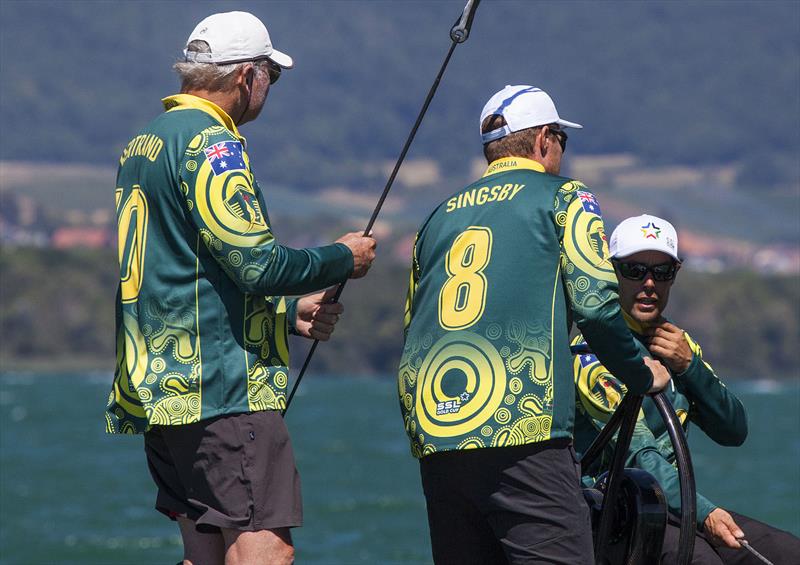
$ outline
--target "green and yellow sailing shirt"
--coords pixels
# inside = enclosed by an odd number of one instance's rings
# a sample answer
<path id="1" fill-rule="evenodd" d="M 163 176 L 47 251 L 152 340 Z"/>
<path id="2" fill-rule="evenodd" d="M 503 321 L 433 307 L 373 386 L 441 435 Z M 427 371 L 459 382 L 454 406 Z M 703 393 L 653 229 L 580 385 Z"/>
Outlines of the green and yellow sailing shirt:
<path id="1" fill-rule="evenodd" d="M 685 372 L 673 375 L 669 385 L 663 392 L 670 401 L 687 433 L 690 421 L 696 423 L 713 441 L 726 446 L 737 446 L 743 443 L 747 435 L 747 421 L 744 407 L 716 375 L 710 365 L 703 360 L 701 347 L 688 335 L 684 335 L 693 353 L 692 361 Z M 584 453 L 617 408 L 628 389 L 599 361 L 594 353 L 577 353 L 573 361 L 574 376 L 577 393 L 575 431 L 575 447 L 579 454 Z M 680 514 L 680 489 L 674 451 L 665 425 L 652 398 L 645 396 L 626 459 L 626 467 L 638 467 L 652 474 L 664 491 L 670 512 Z M 588 486 L 594 482 L 594 478 L 610 466 L 614 444 L 613 440 L 583 481 Z M 697 498 L 697 526 L 702 528 L 706 517 L 717 506 L 698 493 Z M 647 352 L 641 326 L 626 314 L 627 320 L 642 351 Z M 573 346 L 586 343 L 580 334 L 573 341 Z"/>
<path id="2" fill-rule="evenodd" d="M 653 381 L 619 311 L 616 277 L 610 264 L 599 205 L 590 191 L 579 181 L 547 174 L 538 162 L 515 157 L 493 161 L 482 178 L 442 202 L 420 228 L 414 248 L 405 322 L 405 341 L 398 378 L 400 404 L 413 455 L 419 458 L 437 451 L 512 446 L 572 435 L 574 400 L 568 332 L 572 317 L 606 361 L 619 369 L 632 389 L 645 392 Z"/>
<path id="3" fill-rule="evenodd" d="M 244 140 L 229 116 L 221 108 L 202 98 L 181 94 L 164 99 L 165 111 L 130 141 L 119 160 L 116 190 L 120 272 L 116 314 L 117 364 L 106 414 L 106 430 L 111 433 L 142 433 L 153 425 L 182 425 L 224 414 L 284 408 L 288 373 L 287 325 L 294 320 L 295 301 L 280 297 L 315 291 L 346 280 L 353 268 L 352 253 L 342 244 L 298 250 L 278 245 L 271 231 L 263 196 L 251 170 Z"/>

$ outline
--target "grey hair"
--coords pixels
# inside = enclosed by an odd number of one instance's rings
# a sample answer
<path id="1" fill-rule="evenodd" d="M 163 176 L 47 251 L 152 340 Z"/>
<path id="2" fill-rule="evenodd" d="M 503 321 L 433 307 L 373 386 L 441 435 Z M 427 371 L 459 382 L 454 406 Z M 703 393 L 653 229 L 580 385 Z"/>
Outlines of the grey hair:
<path id="1" fill-rule="evenodd" d="M 215 92 L 228 90 L 232 85 L 237 70 L 241 67 L 252 63 L 247 62 L 243 63 L 219 65 L 211 63 L 204 63 L 181 61 L 173 64 L 173 69 L 180 77 L 182 91 L 199 90 L 204 90 Z M 207 42 L 200 40 L 194 40 L 187 45 L 187 51 L 210 54 L 211 50 Z"/>

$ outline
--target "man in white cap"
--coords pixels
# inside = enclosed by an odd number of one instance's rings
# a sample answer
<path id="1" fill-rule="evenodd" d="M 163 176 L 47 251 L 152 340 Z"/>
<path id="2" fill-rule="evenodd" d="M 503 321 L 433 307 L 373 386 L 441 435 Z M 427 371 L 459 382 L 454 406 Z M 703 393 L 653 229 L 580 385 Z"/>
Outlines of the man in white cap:
<path id="1" fill-rule="evenodd" d="M 117 304 L 117 366 L 106 415 L 108 433 L 144 433 L 148 465 L 158 489 L 156 508 L 178 522 L 184 542 L 184 563 L 269 564 L 290 563 L 294 555 L 289 528 L 302 524 L 299 478 L 281 410 L 285 407 L 288 372 L 287 332 L 327 341 L 343 307 L 330 302 L 335 284 L 365 275 L 375 256 L 375 240 L 351 232 L 331 245 L 310 249 L 292 249 L 278 244 L 270 227 L 264 196 L 255 179 L 238 126 L 257 118 L 271 86 L 294 61 L 273 47 L 265 25 L 249 12 L 215 13 L 199 23 L 187 41 L 183 60 L 174 66 L 182 81 L 181 93 L 164 99 L 165 111 L 133 137 L 120 157 L 116 193 L 119 234 L 120 282 Z"/>
<path id="2" fill-rule="evenodd" d="M 508 86 L 494 95 L 482 109 L 479 127 L 488 168 L 482 177 L 443 201 L 420 228 L 415 245 L 406 313 L 405 343 L 398 376 L 401 409 L 414 457 L 419 457 L 434 559 L 439 564 L 542 563 L 575 565 L 594 562 L 588 510 L 581 494 L 578 463 L 571 445 L 574 402 L 568 332 L 573 319 L 603 358 L 620 372 L 631 389 L 641 392 L 663 389 L 670 375 L 662 365 L 639 353 L 620 312 L 614 274 L 609 261 L 599 203 L 582 183 L 559 175 L 568 129 L 581 125 L 561 119 L 550 96 L 536 87 Z"/>
<path id="3" fill-rule="evenodd" d="M 690 422 L 694 422 L 714 441 L 723 446 L 740 446 L 748 433 L 746 413 L 740 401 L 722 382 L 703 358 L 701 348 L 686 332 L 664 317 L 672 285 L 681 266 L 676 230 L 667 220 L 647 214 L 624 219 L 610 237 L 610 252 L 619 282 L 619 299 L 626 320 L 642 349 L 665 363 L 672 374 L 672 384 L 664 392 L 687 430 Z M 800 540 L 789 534 L 742 515 L 727 511 L 697 493 L 697 535 L 692 564 L 759 564 L 759 560 L 741 547 L 738 539 L 743 538 L 775 564 L 800 563 Z M 673 563 L 677 560 L 680 505 L 679 481 L 674 452 L 665 427 L 651 398 L 645 397 L 626 461 L 626 466 L 643 468 L 658 481 L 666 497 L 671 516 L 665 534 L 662 563 Z M 575 441 L 578 452 L 584 452 L 617 408 L 628 388 L 592 353 L 583 353 L 574 357 L 573 366 L 578 398 L 575 425 Z M 596 476 L 606 469 L 609 462 L 607 458 L 598 462 L 590 472 Z M 572 343 L 579 348 L 585 341 L 579 334 Z M 588 484 L 594 481 L 588 476 L 583 479 Z"/>

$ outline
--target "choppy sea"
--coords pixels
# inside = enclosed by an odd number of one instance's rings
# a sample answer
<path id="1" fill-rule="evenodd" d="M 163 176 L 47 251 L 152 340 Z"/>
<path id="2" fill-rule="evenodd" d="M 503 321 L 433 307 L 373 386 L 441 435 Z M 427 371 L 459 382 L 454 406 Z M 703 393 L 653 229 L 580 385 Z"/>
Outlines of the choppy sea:
<path id="1" fill-rule="evenodd" d="M 153 509 L 155 490 L 146 468 L 141 437 L 105 436 L 102 415 L 110 386 L 111 375 L 0 373 L 0 564 L 174 564 L 181 559 L 182 549 L 177 527 Z M 418 564 L 431 562 L 424 504 L 416 461 L 410 455 L 397 404 L 394 379 L 326 378 L 308 375 L 287 417 L 303 483 L 305 526 L 293 532 L 299 564 Z M 751 434 L 742 448 L 723 448 L 713 443 L 695 426 L 689 436 L 699 491 L 714 502 L 800 535 L 800 382 L 751 380 L 728 383 L 747 406 Z"/>

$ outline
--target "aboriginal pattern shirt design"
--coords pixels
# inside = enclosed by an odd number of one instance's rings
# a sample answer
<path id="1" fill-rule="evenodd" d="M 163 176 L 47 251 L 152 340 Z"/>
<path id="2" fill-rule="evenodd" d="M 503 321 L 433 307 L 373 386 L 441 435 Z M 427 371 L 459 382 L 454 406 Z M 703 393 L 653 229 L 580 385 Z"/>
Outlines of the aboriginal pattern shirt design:
<path id="1" fill-rule="evenodd" d="M 683 334 L 694 357 L 686 371 L 674 376 L 663 393 L 675 410 L 687 435 L 691 422 L 695 422 L 709 437 L 724 445 L 740 444 L 747 435 L 746 413 L 742 404 L 727 388 L 704 359 L 701 346 L 687 334 Z M 577 349 L 573 362 L 573 372 L 576 391 L 575 449 L 579 453 L 585 452 L 619 406 L 628 389 L 623 383 L 610 372 L 587 346 L 582 335 L 577 335 L 571 344 Z M 626 459 L 626 466 L 641 468 L 653 475 L 661 486 L 670 509 L 677 516 L 680 512 L 680 490 L 674 451 L 666 428 L 652 399 L 646 396 L 643 401 Z M 593 479 L 609 467 L 613 454 L 613 440 L 584 479 L 585 484 L 592 485 Z M 705 518 L 717 506 L 698 493 L 697 498 L 697 524 L 702 528 Z M 638 340 L 642 329 L 636 321 L 626 315 L 627 320 Z M 643 342 L 638 341 L 643 352 L 647 352 Z"/>
<path id="2" fill-rule="evenodd" d="M 413 456 L 419 458 L 438 451 L 522 445 L 571 435 L 574 405 L 568 338 L 568 310 L 583 318 L 599 318 L 617 310 L 616 280 L 610 263 L 599 205 L 582 182 L 546 174 L 538 162 L 512 157 L 492 163 L 483 178 L 443 202 L 424 223 L 415 242 L 405 319 L 405 342 L 397 378 L 400 405 Z"/>
<path id="3" fill-rule="evenodd" d="M 227 115 L 213 104 L 185 94 L 164 99 L 167 110 L 129 143 L 120 159 L 116 195 L 119 242 L 120 281 L 117 304 L 117 359 L 113 386 L 106 411 L 106 430 L 111 433 L 142 433 L 151 426 L 187 424 L 224 413 L 281 409 L 285 404 L 288 368 L 286 300 L 253 292 L 275 250 L 263 199 L 250 169 L 244 141 Z"/>

